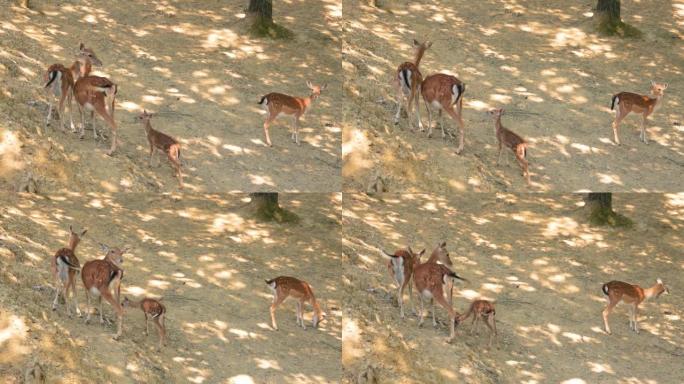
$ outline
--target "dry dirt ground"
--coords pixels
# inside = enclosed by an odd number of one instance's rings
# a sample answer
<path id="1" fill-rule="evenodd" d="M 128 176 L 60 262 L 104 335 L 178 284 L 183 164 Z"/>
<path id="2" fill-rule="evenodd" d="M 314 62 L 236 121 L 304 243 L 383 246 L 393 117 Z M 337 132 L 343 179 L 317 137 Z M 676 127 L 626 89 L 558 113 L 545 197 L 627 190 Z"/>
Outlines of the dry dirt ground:
<path id="1" fill-rule="evenodd" d="M 245 1 L 31 1 L 33 10 L 18 9 L 17 1 L 0 0 L 0 188 L 12 188 L 30 172 L 37 181 L 41 191 L 84 191 L 135 192 L 176 190 L 178 186 L 166 158 L 160 167 L 150 169 L 147 164 L 149 153 L 143 127 L 132 119 L 144 108 L 161 114 L 152 120 L 153 126 L 179 139 L 186 162 L 187 190 L 195 192 L 255 191 L 262 190 L 317 192 L 339 191 L 341 187 L 341 130 L 339 122 L 341 92 L 339 32 L 342 4 L 333 0 L 316 1 L 291 0 L 274 6 L 274 20 L 296 33 L 293 41 L 249 38 L 246 34 Z M 43 74 L 49 65 L 56 62 L 71 64 L 80 41 L 93 48 L 103 63 L 96 74 L 107 76 L 119 85 L 116 119 L 119 126 L 120 149 L 112 159 L 104 154 L 110 140 L 95 142 L 89 130 L 81 142 L 75 134 L 43 129 L 47 107 L 45 95 L 41 88 Z M 274 148 L 265 147 L 262 126 L 266 114 L 257 103 L 262 95 L 273 91 L 308 97 L 307 80 L 330 85 L 303 120 L 299 147 L 290 140 L 289 130 L 293 125 L 292 118 L 282 116 L 270 130 Z"/>
<path id="2" fill-rule="evenodd" d="M 406 195 L 400 198 L 387 197 L 382 201 L 362 195 L 345 195 L 343 203 L 344 304 L 343 321 L 343 360 L 345 382 L 355 382 L 359 375 L 372 376 L 380 383 L 558 383 L 571 384 L 604 383 L 657 384 L 681 382 L 682 341 L 684 336 L 682 287 L 684 231 L 684 194 L 614 194 L 614 208 L 635 221 L 633 229 L 597 229 L 586 226 L 581 195 L 464 194 L 452 198 L 422 195 Z M 444 343 L 449 331 L 443 324 L 434 329 L 429 318 L 422 329 L 417 326 L 418 318 L 411 314 L 401 321 L 395 298 L 395 286 L 388 275 L 385 262 L 374 248 L 380 246 L 391 251 L 409 244 L 414 248 L 428 248 L 428 253 L 440 240 L 446 240 L 457 273 L 471 282 L 458 285 L 454 295 L 454 308 L 462 314 L 471 300 L 481 297 L 496 301 L 500 349 L 486 350 L 486 332 L 481 329 L 479 337 L 468 335 L 469 325 L 457 328 L 457 337 L 451 345 Z M 671 293 L 640 307 L 640 334 L 632 333 L 628 327 L 628 308 L 619 304 L 610 318 L 613 336 L 603 333 L 601 314 L 606 302 L 601 290 L 602 283 L 617 279 L 650 286 L 659 276 L 669 286 Z M 437 316 L 444 324 L 446 311 L 438 309 Z"/>
<path id="3" fill-rule="evenodd" d="M 682 174 L 684 170 L 683 73 L 684 1 L 622 1 L 622 18 L 644 32 L 643 38 L 635 40 L 598 37 L 593 31 L 591 14 L 595 1 L 570 2 L 562 0 L 444 1 L 377 1 L 381 7 L 369 7 L 368 1 L 344 0 L 343 68 L 345 72 L 343 122 L 344 191 L 366 190 L 369 178 L 377 173 L 389 179 L 389 191 L 401 192 L 508 191 L 571 191 L 586 190 L 678 192 L 682 189 L 681 178 L 661 177 L 665 174 Z M 454 74 L 465 82 L 464 113 L 466 132 L 465 151 L 460 155 L 455 154 L 456 140 L 444 141 L 437 131 L 430 140 L 422 133 L 409 133 L 405 117 L 394 127 L 395 93 L 389 82 L 399 64 L 412 58 L 411 42 L 415 39 L 434 41 L 421 63 L 423 75 L 440 72 Z M 638 141 L 639 116 L 631 115 L 622 123 L 620 148 L 612 144 L 610 100 L 613 94 L 622 91 L 648 93 L 651 80 L 670 82 L 662 108 L 651 117 L 647 127 L 651 142 L 648 146 Z M 506 108 L 502 123 L 528 140 L 532 187 L 527 187 L 509 150 L 509 165 L 496 167 L 496 142 L 493 122 L 485 117 L 485 111 L 495 107 Z M 423 123 L 427 125 L 427 112 L 421 104 Z M 447 126 L 456 133 L 454 122 L 445 118 Z"/>
<path id="4" fill-rule="evenodd" d="M 136 382 L 159 383 L 330 383 L 339 381 L 341 370 L 339 362 L 341 345 L 341 291 L 339 286 L 341 194 L 317 194 L 281 195 L 281 205 L 300 216 L 298 224 L 264 224 L 250 219 L 246 195 L 206 195 L 181 199 L 150 194 L 74 194 L 45 197 L 2 196 L 0 202 L 0 383 L 18 383 L 23 368 L 36 359 L 46 368 L 49 383 L 119 383 Z M 62 305 L 55 313 L 49 309 L 53 294 L 48 262 L 53 252 L 66 245 L 68 224 L 89 229 L 76 251 L 81 262 L 103 257 L 97 242 L 133 247 L 125 257 L 122 293 L 129 297 L 162 296 L 168 311 L 168 346 L 157 354 L 157 334 L 143 337 L 144 321 L 141 311 L 133 310 L 126 313 L 122 340 L 114 342 L 115 325 L 102 327 L 97 319 L 88 326 L 79 318 L 68 318 Z M 271 331 L 269 309 L 272 296 L 264 280 L 279 275 L 297 276 L 310 282 L 329 317 L 318 330 L 297 328 L 295 321 L 295 303 L 289 298 L 277 312 L 279 331 Z M 85 295 L 81 283 L 78 290 L 80 307 L 85 310 Z M 113 319 L 113 310 L 105 304 L 105 315 Z M 311 312 L 307 304 L 305 318 L 310 326 Z"/>

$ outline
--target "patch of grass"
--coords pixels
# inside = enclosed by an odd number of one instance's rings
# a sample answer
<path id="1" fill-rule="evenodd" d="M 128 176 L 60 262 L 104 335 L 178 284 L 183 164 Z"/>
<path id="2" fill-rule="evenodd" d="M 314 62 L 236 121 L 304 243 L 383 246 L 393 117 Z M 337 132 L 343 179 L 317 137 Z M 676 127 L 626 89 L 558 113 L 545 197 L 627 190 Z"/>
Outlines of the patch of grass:
<path id="1" fill-rule="evenodd" d="M 597 29 L 599 33 L 604 36 L 619 36 L 623 38 L 641 38 L 643 34 L 640 30 L 633 26 L 629 24 L 619 21 L 617 22 L 606 21 L 599 23 Z"/>
<path id="2" fill-rule="evenodd" d="M 249 29 L 249 34 L 255 37 L 262 38 L 266 37 L 268 38 L 277 39 L 290 40 L 294 38 L 294 33 L 284 27 L 274 23 L 269 20 L 261 18 L 256 18 Z"/>
<path id="3" fill-rule="evenodd" d="M 629 228 L 633 227 L 633 221 L 625 216 L 615 212 L 609 208 L 598 207 L 594 207 L 591 211 L 589 218 L 590 224 L 594 226 L 610 226 L 616 228 Z"/>

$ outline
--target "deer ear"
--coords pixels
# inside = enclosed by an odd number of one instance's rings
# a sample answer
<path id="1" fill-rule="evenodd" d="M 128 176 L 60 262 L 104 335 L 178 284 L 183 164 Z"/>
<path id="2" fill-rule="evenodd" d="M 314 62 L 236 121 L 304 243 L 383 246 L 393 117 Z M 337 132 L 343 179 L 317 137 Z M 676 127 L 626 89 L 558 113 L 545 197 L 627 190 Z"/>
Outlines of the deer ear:
<path id="1" fill-rule="evenodd" d="M 422 256 L 424 253 L 425 255 L 426 249 L 423 249 L 419 254 L 419 256 Z"/>
<path id="2" fill-rule="evenodd" d="M 407 249 L 409 252 L 409 253 L 414 254 L 414 253 L 410 246 L 408 246 Z"/>
<path id="3" fill-rule="evenodd" d="M 324 84 L 320 87 L 320 89 L 321 91 L 327 88 L 328 84 L 326 83 Z"/>
<path id="4" fill-rule="evenodd" d="M 427 47 L 425 48 L 430 48 L 432 46 L 433 42 L 429 41 L 427 42 L 426 42 L 425 46 Z"/>
<path id="5" fill-rule="evenodd" d="M 306 84 L 308 88 L 313 88 L 313 86 L 311 82 L 309 81 L 307 81 Z"/>
<path id="6" fill-rule="evenodd" d="M 106 245 L 102 243 L 99 243 L 100 247 L 101 247 L 102 251 L 107 252 L 109 252 L 110 249 L 109 246 Z"/>
<path id="7" fill-rule="evenodd" d="M 418 46 L 421 44 L 415 39 L 413 39 L 413 44 L 414 46 Z"/>
<path id="8" fill-rule="evenodd" d="M 657 278 L 657 283 L 659 284 L 663 284 L 662 280 L 659 278 Z"/>
<path id="9" fill-rule="evenodd" d="M 656 82 L 652 80 L 651 81 L 651 85 L 654 86 L 656 85 Z"/>
<path id="10" fill-rule="evenodd" d="M 86 234 L 88 230 L 86 229 L 84 229 L 80 235 L 81 237 L 85 235 Z"/>
<path id="11" fill-rule="evenodd" d="M 70 233 L 73 233 L 72 225 L 69 225 L 69 229 Z"/>
<path id="12" fill-rule="evenodd" d="M 128 250 L 129 252 L 131 248 L 129 247 L 125 247 L 121 252 L 122 255 L 128 253 Z"/>
<path id="13" fill-rule="evenodd" d="M 84 44 L 81 42 L 80 41 L 79 50 L 84 50 L 85 48 Z"/>
<path id="14" fill-rule="evenodd" d="M 500 108 L 499 110 L 500 114 L 502 114 L 503 115 L 505 111 L 503 108 Z"/>
<path id="15" fill-rule="evenodd" d="M 669 85 L 669 83 L 664 83 L 664 87 L 663 90 L 667 89 Z"/>
<path id="16" fill-rule="evenodd" d="M 446 247 L 446 241 L 443 241 L 440 245 L 441 249 L 442 248 Z"/>

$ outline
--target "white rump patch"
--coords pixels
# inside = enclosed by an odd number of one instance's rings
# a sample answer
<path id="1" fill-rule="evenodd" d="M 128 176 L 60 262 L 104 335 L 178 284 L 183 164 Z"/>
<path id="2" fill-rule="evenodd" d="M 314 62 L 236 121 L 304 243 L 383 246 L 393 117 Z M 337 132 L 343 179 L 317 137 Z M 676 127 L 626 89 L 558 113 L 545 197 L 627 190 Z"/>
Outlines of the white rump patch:
<path id="1" fill-rule="evenodd" d="M 96 296 L 100 296 L 100 292 L 97 288 L 93 286 L 89 290 L 92 295 Z"/>
<path id="2" fill-rule="evenodd" d="M 399 257 L 392 257 L 391 261 L 393 268 L 395 279 L 396 279 L 398 284 L 402 284 L 404 282 L 404 278 L 403 263 L 404 262 L 403 258 Z"/>
<path id="3" fill-rule="evenodd" d="M 452 86 L 452 104 L 455 103 L 458 98 L 460 94 L 457 83 Z"/>
<path id="4" fill-rule="evenodd" d="M 425 289 L 420 293 L 422 294 L 424 298 L 428 298 L 429 299 L 433 297 L 432 293 L 427 289 Z"/>

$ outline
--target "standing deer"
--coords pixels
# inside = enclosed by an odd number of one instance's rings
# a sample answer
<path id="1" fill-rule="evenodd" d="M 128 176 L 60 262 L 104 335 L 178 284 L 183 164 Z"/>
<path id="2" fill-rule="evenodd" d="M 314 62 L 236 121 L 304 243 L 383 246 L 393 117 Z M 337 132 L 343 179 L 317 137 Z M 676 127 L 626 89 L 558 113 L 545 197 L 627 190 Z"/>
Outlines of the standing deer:
<path id="1" fill-rule="evenodd" d="M 58 106 L 61 132 L 65 132 L 63 118 L 64 120 L 65 101 L 69 108 L 70 125 L 73 132 L 75 128 L 73 121 L 73 88 L 77 80 L 89 74 L 93 64 L 101 67 L 102 63 L 97 57 L 92 49 L 85 47 L 83 43 L 80 43 L 79 50 L 75 61 L 69 69 L 60 63 L 50 65 L 44 76 L 45 86 L 48 96 L 48 103 L 49 107 L 46 119 L 46 126 L 50 125 L 53 108 L 51 93 L 60 98 Z"/>
<path id="2" fill-rule="evenodd" d="M 467 312 L 459 318 L 459 323 L 464 322 L 468 317 L 473 316 L 470 333 L 472 334 L 478 324 L 478 321 L 484 319 L 483 321 L 490 331 L 489 346 L 491 348 L 492 341 L 497 335 L 495 315 L 496 313 L 495 307 L 493 303 L 486 300 L 475 300 L 470 306 Z M 498 345 L 498 338 L 497 343 Z"/>
<path id="3" fill-rule="evenodd" d="M 110 248 L 104 244 L 100 244 L 102 249 L 106 254 L 103 259 L 89 261 L 84 264 L 81 272 L 81 276 L 85 287 L 87 302 L 87 309 L 86 324 L 90 321 L 91 312 L 90 307 L 90 295 L 98 297 L 100 322 L 104 323 L 103 309 L 102 304 L 102 297 L 110 303 L 117 315 L 118 319 L 118 325 L 117 332 L 113 339 L 117 340 L 122 335 L 123 309 L 120 304 L 120 287 L 124 272 L 121 266 L 123 262 L 123 255 L 128 251 L 128 247 L 122 250 L 116 247 Z"/>
<path id="4" fill-rule="evenodd" d="M 449 252 L 446 248 L 446 241 L 442 241 L 434 248 L 431 254 L 426 263 L 438 263 L 442 264 L 452 271 L 454 270 L 453 264 L 450 258 Z M 450 305 L 453 305 L 453 279 L 449 279 L 446 284 L 446 291 L 448 299 Z M 434 319 L 434 301 L 432 301 L 433 321 Z"/>
<path id="5" fill-rule="evenodd" d="M 464 124 L 462 114 L 463 95 L 465 91 L 465 84 L 455 77 L 450 75 L 438 73 L 429 76 L 421 83 L 421 91 L 428 113 L 428 138 L 432 135 L 432 108 L 438 109 L 443 138 L 447 136 L 441 120 L 441 111 L 443 110 L 458 123 L 460 135 L 459 144 L 456 150 L 456 154 L 460 154 L 464 146 Z"/>
<path id="6" fill-rule="evenodd" d="M 528 168 L 529 164 L 526 159 L 527 155 L 527 142 L 521 137 L 512 131 L 504 127 L 501 123 L 501 117 L 504 113 L 504 109 L 494 109 L 487 112 L 495 121 L 495 132 L 498 144 L 498 149 L 497 166 L 500 162 L 503 148 L 505 146 L 512 150 L 522 170 L 522 175 L 526 178 L 527 184 L 530 184 L 530 176 Z"/>
<path id="7" fill-rule="evenodd" d="M 448 280 L 455 279 L 466 280 L 456 274 L 443 264 L 431 263 L 426 263 L 415 266 L 413 277 L 415 287 L 420 299 L 420 316 L 419 327 L 422 327 L 424 320 L 424 299 L 434 299 L 439 304 L 447 310 L 450 331 L 450 335 L 446 342 L 450 342 L 454 339 L 455 326 L 458 322 L 459 314 L 455 312 L 451 304 L 445 299 L 444 294 L 443 286 L 448 284 Z M 437 326 L 435 315 L 433 309 L 433 326 Z"/>
<path id="8" fill-rule="evenodd" d="M 116 149 L 117 141 L 117 126 L 114 119 L 115 101 L 116 94 L 118 89 L 117 85 L 107 78 L 89 75 L 81 78 L 74 84 L 74 96 L 76 99 L 81 119 L 81 125 L 80 138 L 84 138 L 85 122 L 85 111 L 97 112 L 111 128 L 112 132 L 112 140 L 111 147 L 107 154 L 112 155 Z M 97 138 L 97 131 L 95 119 L 93 119 L 92 125 L 95 140 Z"/>
<path id="9" fill-rule="evenodd" d="M 405 249 L 400 249 L 391 254 L 381 249 L 381 255 L 388 260 L 387 267 L 390 275 L 394 280 L 397 285 L 397 299 L 400 309 L 400 316 L 404 319 L 403 296 L 404 290 L 408 285 L 409 291 L 409 297 L 412 309 L 415 312 L 411 282 L 411 280 L 415 266 L 419 264 L 421 256 L 425 253 L 425 248 L 418 253 L 414 253 L 410 246 Z"/>
<path id="10" fill-rule="evenodd" d="M 312 324 L 314 328 L 318 327 L 319 323 L 325 319 L 326 315 L 321 309 L 315 297 L 311 286 L 306 282 L 293 277 L 281 276 L 265 281 L 273 293 L 273 301 L 270 307 L 270 311 L 273 329 L 278 331 L 275 315 L 276 308 L 288 297 L 291 296 L 299 300 L 296 306 L 297 324 L 306 329 L 303 317 L 303 305 L 307 302 L 311 303 L 313 310 Z"/>
<path id="11" fill-rule="evenodd" d="M 403 62 L 397 69 L 393 82 L 397 95 L 397 111 L 393 121 L 395 125 L 399 124 L 402 104 L 405 103 L 405 108 L 407 112 L 407 119 L 410 130 L 413 131 L 410 115 L 414 99 L 418 124 L 418 128 L 423 132 L 423 127 L 420 115 L 419 98 L 418 94 L 420 90 L 419 88 L 422 82 L 422 75 L 419 69 L 420 62 L 426 50 L 432 46 L 432 42 L 428 41 L 421 43 L 414 39 L 413 41 L 414 51 L 414 60 L 411 62 Z"/>
<path id="12" fill-rule="evenodd" d="M 52 268 L 54 277 L 57 285 L 55 297 L 52 306 L 52 311 L 56 310 L 60 293 L 63 295 L 68 316 L 72 316 L 68 302 L 69 290 L 73 297 L 73 302 L 77 315 L 81 318 L 81 313 L 78 304 L 76 290 L 75 277 L 80 271 L 80 263 L 75 254 L 75 250 L 81 239 L 87 232 L 86 228 L 79 234 L 73 231 L 71 224 L 69 227 L 69 238 L 67 247 L 59 249 L 55 254 L 53 258 Z"/>
<path id="13" fill-rule="evenodd" d="M 272 146 L 269 133 L 269 125 L 277 118 L 279 114 L 294 115 L 294 129 L 292 135 L 292 140 L 299 146 L 298 130 L 299 128 L 299 120 L 306 112 L 314 101 L 320 96 L 321 92 L 327 88 L 327 84 L 320 86 L 312 84 L 309 80 L 306 84 L 311 91 L 310 96 L 304 98 L 291 96 L 279 93 L 270 93 L 262 97 L 258 103 L 269 113 L 263 126 L 267 145 Z"/>
<path id="14" fill-rule="evenodd" d="M 622 120 L 631 112 L 642 114 L 643 117 L 641 127 L 640 140 L 647 144 L 648 140 L 645 126 L 648 118 L 660 105 L 664 97 L 664 92 L 668 87 L 668 83 L 658 83 L 651 81 L 651 93 L 653 97 L 627 92 L 621 92 L 612 96 L 611 110 L 616 110 L 616 114 L 615 119 L 612 125 L 615 143 L 619 145 L 621 144 L 618 136 L 619 126 Z M 617 103 L 617 109 L 614 108 Z"/>
<path id="15" fill-rule="evenodd" d="M 150 146 L 150 154 L 149 165 L 152 166 L 152 161 L 155 149 L 160 150 L 167 155 L 168 158 L 176 172 L 176 176 L 179 180 L 180 188 L 183 188 L 183 185 L 181 169 L 181 147 L 177 140 L 168 135 L 165 134 L 152 128 L 150 120 L 154 114 L 148 114 L 145 109 L 136 119 L 141 122 L 145 130 L 147 139 Z"/>
<path id="16" fill-rule="evenodd" d="M 642 302 L 651 298 L 657 298 L 664 293 L 669 294 L 669 290 L 664 284 L 660 278 L 658 278 L 655 285 L 649 288 L 643 288 L 639 286 L 619 281 L 611 281 L 602 285 L 602 290 L 608 302 L 608 304 L 602 313 L 603 317 L 605 330 L 607 334 L 612 334 L 608 322 L 608 316 L 616 305 L 621 301 L 632 305 L 632 308 L 629 322 L 631 328 L 634 332 L 639 333 L 637 322 L 638 311 L 638 307 Z"/>
<path id="17" fill-rule="evenodd" d="M 154 325 L 157 327 L 160 339 L 159 344 L 158 351 L 160 351 L 163 345 L 166 345 L 166 335 L 165 320 L 166 308 L 160 301 L 150 298 L 144 298 L 139 301 L 130 300 L 125 296 L 122 305 L 123 308 L 132 307 L 141 309 L 144 312 L 146 328 L 144 333 L 146 337 L 149 333 L 149 317 L 153 320 Z"/>

